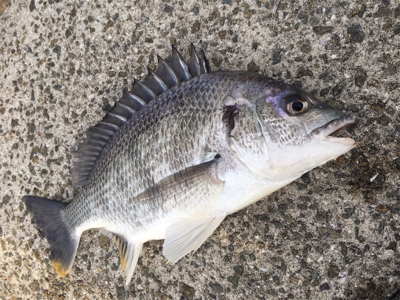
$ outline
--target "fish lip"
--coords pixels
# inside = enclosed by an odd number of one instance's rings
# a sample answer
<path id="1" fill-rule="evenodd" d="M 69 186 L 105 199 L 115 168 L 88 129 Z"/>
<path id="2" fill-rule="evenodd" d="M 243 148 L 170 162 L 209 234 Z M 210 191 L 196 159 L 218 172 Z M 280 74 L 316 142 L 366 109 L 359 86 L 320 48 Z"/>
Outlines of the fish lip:
<path id="1" fill-rule="evenodd" d="M 355 145 L 355 141 L 353 139 L 344 137 L 335 137 L 330 135 L 354 123 L 355 119 L 349 115 L 344 115 L 341 117 L 333 120 L 321 126 L 314 129 L 310 134 L 313 137 L 318 139 L 325 140 L 331 142 L 340 143 L 346 145 Z"/>

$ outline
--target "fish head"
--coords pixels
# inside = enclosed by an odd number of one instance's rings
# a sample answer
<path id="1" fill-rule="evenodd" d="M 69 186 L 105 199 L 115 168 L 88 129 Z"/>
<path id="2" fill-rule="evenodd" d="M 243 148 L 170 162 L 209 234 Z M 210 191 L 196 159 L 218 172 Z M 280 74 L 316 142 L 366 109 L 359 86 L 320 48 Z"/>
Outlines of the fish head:
<path id="1" fill-rule="evenodd" d="M 234 116 L 230 139 L 231 148 L 236 157 L 253 172 L 263 177 L 272 178 L 276 180 L 291 178 L 296 178 L 314 168 L 340 156 L 355 147 L 355 142 L 352 138 L 332 136 L 334 133 L 355 122 L 354 118 L 324 103 L 313 96 L 293 86 L 278 82 L 274 86 L 269 82 L 255 94 L 246 96 L 247 102 L 237 105 L 238 113 Z"/>

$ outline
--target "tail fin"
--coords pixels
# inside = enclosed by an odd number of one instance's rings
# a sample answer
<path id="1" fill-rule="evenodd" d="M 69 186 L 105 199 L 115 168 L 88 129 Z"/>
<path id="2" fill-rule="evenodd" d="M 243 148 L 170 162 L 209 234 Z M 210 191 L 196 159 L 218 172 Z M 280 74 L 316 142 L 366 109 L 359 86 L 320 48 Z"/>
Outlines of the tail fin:
<path id="1" fill-rule="evenodd" d="M 43 198 L 32 196 L 24 196 L 22 199 L 32 216 L 33 220 L 43 233 L 47 239 L 50 245 L 51 253 L 50 259 L 52 260 L 52 264 L 56 271 L 61 276 L 65 276 L 70 272 L 76 253 L 80 238 L 80 235 L 78 236 L 69 228 L 62 218 L 61 211 L 68 204 Z"/>

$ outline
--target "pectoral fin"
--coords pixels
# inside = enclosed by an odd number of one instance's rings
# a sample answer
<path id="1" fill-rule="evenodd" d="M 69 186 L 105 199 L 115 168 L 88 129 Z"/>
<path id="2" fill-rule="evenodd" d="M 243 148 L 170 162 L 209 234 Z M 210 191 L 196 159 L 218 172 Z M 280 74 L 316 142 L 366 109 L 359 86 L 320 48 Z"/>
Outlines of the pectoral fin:
<path id="1" fill-rule="evenodd" d="M 179 191 L 175 201 L 188 209 L 186 215 L 177 218 L 166 230 L 166 235 L 163 248 L 163 253 L 169 262 L 174 263 L 189 252 L 197 250 L 205 240 L 206 240 L 225 218 L 225 214 L 214 214 L 219 199 L 223 190 L 224 182 L 218 178 L 218 166 L 221 158 L 217 157 L 211 161 L 195 166 L 186 169 L 174 175 L 173 180 L 173 189 L 168 190 Z M 182 197 L 182 199 L 177 198 Z"/>
<path id="2" fill-rule="evenodd" d="M 177 220 L 177 222 L 167 228 L 163 249 L 163 253 L 169 262 L 174 263 L 190 252 L 198 249 L 202 244 L 213 232 L 220 224 L 226 216 L 224 215 L 220 216 L 188 217 Z"/>

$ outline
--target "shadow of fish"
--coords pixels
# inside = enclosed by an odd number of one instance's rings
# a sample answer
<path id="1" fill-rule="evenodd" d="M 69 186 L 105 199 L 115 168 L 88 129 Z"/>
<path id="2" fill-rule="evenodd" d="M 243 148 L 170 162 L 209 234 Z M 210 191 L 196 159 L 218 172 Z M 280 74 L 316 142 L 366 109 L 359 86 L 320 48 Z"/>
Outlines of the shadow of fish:
<path id="1" fill-rule="evenodd" d="M 135 81 L 131 91 L 124 91 L 122 98 L 97 126 L 89 128 L 86 140 L 80 145 L 72 174 L 73 186 L 82 188 L 75 199 L 68 204 L 32 196 L 23 197 L 26 206 L 50 243 L 52 264 L 59 275 L 65 276 L 71 269 L 82 232 L 92 228 L 104 228 L 119 247 L 121 266 L 126 272 L 126 284 L 129 284 L 144 243 L 149 240 L 164 239 L 163 253 L 169 262 L 175 262 L 201 245 L 227 216 L 263 198 L 314 168 L 347 152 L 356 145 L 351 138 L 332 137 L 332 133 L 353 122 L 353 118 L 321 102 L 309 94 L 295 87 L 259 74 L 241 71 L 225 72 L 210 72 L 204 53 L 198 54 L 192 44 L 190 59 L 186 63 L 174 47 L 169 62 L 160 58 L 155 72 L 150 70 L 147 79 L 142 82 Z"/>

